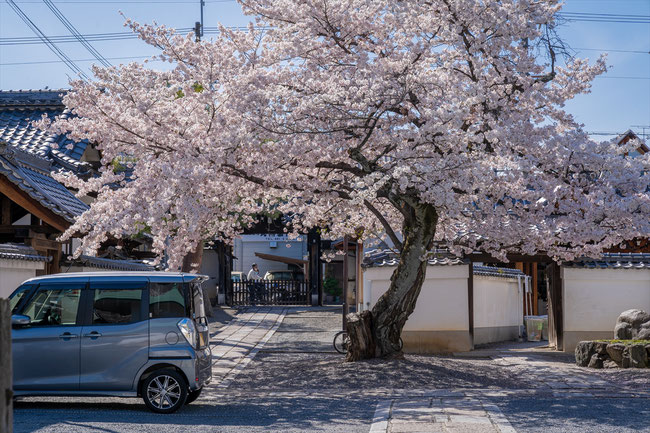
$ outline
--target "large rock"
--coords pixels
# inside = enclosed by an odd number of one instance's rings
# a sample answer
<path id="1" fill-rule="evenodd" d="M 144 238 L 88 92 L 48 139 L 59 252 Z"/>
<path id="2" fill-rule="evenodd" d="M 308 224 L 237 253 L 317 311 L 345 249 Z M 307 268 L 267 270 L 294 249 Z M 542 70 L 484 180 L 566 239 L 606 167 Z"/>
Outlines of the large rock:
<path id="1" fill-rule="evenodd" d="M 650 321 L 650 314 L 642 310 L 636 309 L 631 309 L 625 311 L 619 315 L 617 322 L 618 323 L 624 322 L 629 323 L 634 327 L 638 328 L 644 323 Z"/>
<path id="2" fill-rule="evenodd" d="M 626 340 L 629 339 L 646 339 L 650 338 L 650 314 L 642 310 L 632 309 L 623 312 L 618 317 L 614 331 L 614 338 Z"/>
<path id="3" fill-rule="evenodd" d="M 607 350 L 608 342 L 598 341 L 596 343 L 595 341 L 594 349 L 597 354 L 601 355 L 605 358 L 607 358 Z"/>
<path id="4" fill-rule="evenodd" d="M 635 368 L 645 368 L 648 364 L 648 357 L 646 351 L 645 346 L 641 344 L 635 344 L 628 347 L 630 363 L 630 367 Z"/>
<path id="5" fill-rule="evenodd" d="M 646 322 L 641 325 L 641 326 L 638 333 L 637 334 L 637 339 L 642 340 L 650 340 L 650 322 Z"/>
<path id="6" fill-rule="evenodd" d="M 591 341 L 581 341 L 576 345 L 575 352 L 575 357 L 577 366 L 587 367 L 591 360 L 592 356 L 596 354 L 596 348 L 595 342 Z"/>
<path id="7" fill-rule="evenodd" d="M 632 338 L 632 325 L 625 322 L 615 324 L 614 333 L 614 339 L 623 340 L 628 340 Z"/>
<path id="8" fill-rule="evenodd" d="M 603 360 L 600 354 L 594 353 L 591 357 L 589 361 L 588 366 L 590 368 L 594 368 L 599 369 L 603 368 Z"/>
<path id="9" fill-rule="evenodd" d="M 608 359 L 603 362 L 603 368 L 609 369 L 612 368 L 617 368 L 619 367 L 615 362 L 610 359 Z"/>
<path id="10" fill-rule="evenodd" d="M 617 343 L 615 344 L 609 344 L 606 349 L 609 356 L 619 367 L 622 363 L 625 346 L 624 344 Z"/>

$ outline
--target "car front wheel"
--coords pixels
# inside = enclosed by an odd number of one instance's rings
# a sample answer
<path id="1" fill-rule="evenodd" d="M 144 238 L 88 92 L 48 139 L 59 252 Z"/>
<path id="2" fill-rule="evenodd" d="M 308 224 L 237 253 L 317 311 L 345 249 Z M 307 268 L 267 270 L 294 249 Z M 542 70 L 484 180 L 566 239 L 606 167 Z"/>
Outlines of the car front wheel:
<path id="1" fill-rule="evenodd" d="M 188 391 L 184 380 L 180 374 L 173 370 L 164 369 L 155 372 L 143 382 L 141 392 L 144 402 L 149 409 L 158 413 L 173 413 L 185 404 L 188 396 Z"/>

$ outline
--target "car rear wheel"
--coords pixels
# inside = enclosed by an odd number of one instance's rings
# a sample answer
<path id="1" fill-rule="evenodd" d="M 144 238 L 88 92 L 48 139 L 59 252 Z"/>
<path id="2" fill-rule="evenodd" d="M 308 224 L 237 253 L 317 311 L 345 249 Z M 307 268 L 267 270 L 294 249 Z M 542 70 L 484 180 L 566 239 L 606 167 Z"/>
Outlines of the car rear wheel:
<path id="1" fill-rule="evenodd" d="M 202 391 L 202 388 L 200 388 L 196 390 L 190 390 L 187 398 L 185 404 L 189 404 L 195 401 L 200 395 Z"/>
<path id="2" fill-rule="evenodd" d="M 141 392 L 144 402 L 149 409 L 158 413 L 170 413 L 174 412 L 184 405 L 188 397 L 188 392 L 186 383 L 182 376 L 173 370 L 163 369 L 155 372 L 143 382 Z"/>

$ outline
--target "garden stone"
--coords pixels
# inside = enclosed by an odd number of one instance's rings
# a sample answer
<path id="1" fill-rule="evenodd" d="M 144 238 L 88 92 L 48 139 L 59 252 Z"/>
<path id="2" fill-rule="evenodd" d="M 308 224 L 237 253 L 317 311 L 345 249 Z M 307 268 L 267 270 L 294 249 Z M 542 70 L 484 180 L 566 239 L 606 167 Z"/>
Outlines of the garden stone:
<path id="1" fill-rule="evenodd" d="M 626 322 L 622 322 L 616 324 L 614 331 L 614 339 L 627 340 L 632 338 L 632 325 Z"/>
<path id="2" fill-rule="evenodd" d="M 630 361 L 630 357 L 629 346 L 625 346 L 624 350 L 623 351 L 621 365 L 622 368 L 630 368 L 631 363 Z"/>
<path id="3" fill-rule="evenodd" d="M 636 338 L 640 340 L 650 340 L 650 327 L 646 328 L 647 327 L 642 327 L 638 333 Z"/>
<path id="4" fill-rule="evenodd" d="M 625 348 L 625 345 L 618 343 L 613 344 L 609 344 L 606 349 L 609 356 L 616 364 L 621 365 L 623 357 L 623 353 Z"/>
<path id="5" fill-rule="evenodd" d="M 607 368 L 609 369 L 614 368 L 618 368 L 618 366 L 615 362 L 610 359 L 608 359 L 603 362 L 603 368 Z"/>
<path id="6" fill-rule="evenodd" d="M 635 368 L 646 368 L 648 359 L 646 351 L 645 346 L 641 344 L 633 344 L 635 345 L 628 346 L 628 350 L 630 362 L 630 367 Z"/>
<path id="7" fill-rule="evenodd" d="M 595 344 L 594 349 L 597 354 L 602 355 L 606 355 L 604 356 L 606 359 L 607 352 L 606 348 L 607 350 L 608 343 L 606 342 L 595 342 Z"/>
<path id="8" fill-rule="evenodd" d="M 592 357 L 595 353 L 595 343 L 591 341 L 580 341 L 576 346 L 575 350 L 575 354 L 576 364 L 579 366 L 585 367 L 589 365 Z"/>
<path id="9" fill-rule="evenodd" d="M 629 339 L 646 339 L 650 338 L 650 314 L 644 311 L 636 309 L 631 309 L 620 314 L 617 320 L 614 331 L 614 338 L 626 340 Z"/>
<path id="10" fill-rule="evenodd" d="M 639 328 L 642 324 L 646 322 L 650 322 L 650 314 L 642 310 L 636 309 L 627 310 L 620 314 L 617 320 L 617 323 L 628 323 L 634 327 Z"/>
<path id="11" fill-rule="evenodd" d="M 588 366 L 590 368 L 594 368 L 598 369 L 603 368 L 603 361 L 601 357 L 596 353 L 594 353 L 591 357 L 589 361 Z"/>

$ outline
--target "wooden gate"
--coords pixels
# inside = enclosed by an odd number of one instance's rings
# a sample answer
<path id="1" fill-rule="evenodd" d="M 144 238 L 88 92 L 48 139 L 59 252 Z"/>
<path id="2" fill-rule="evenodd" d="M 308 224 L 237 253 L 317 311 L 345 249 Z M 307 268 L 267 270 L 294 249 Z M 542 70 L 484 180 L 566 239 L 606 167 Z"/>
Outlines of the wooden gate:
<path id="1" fill-rule="evenodd" d="M 233 288 L 232 305 L 311 305 L 311 296 L 309 282 L 293 280 L 289 281 L 274 281 L 262 280 L 260 281 L 237 281 L 233 282 Z"/>

